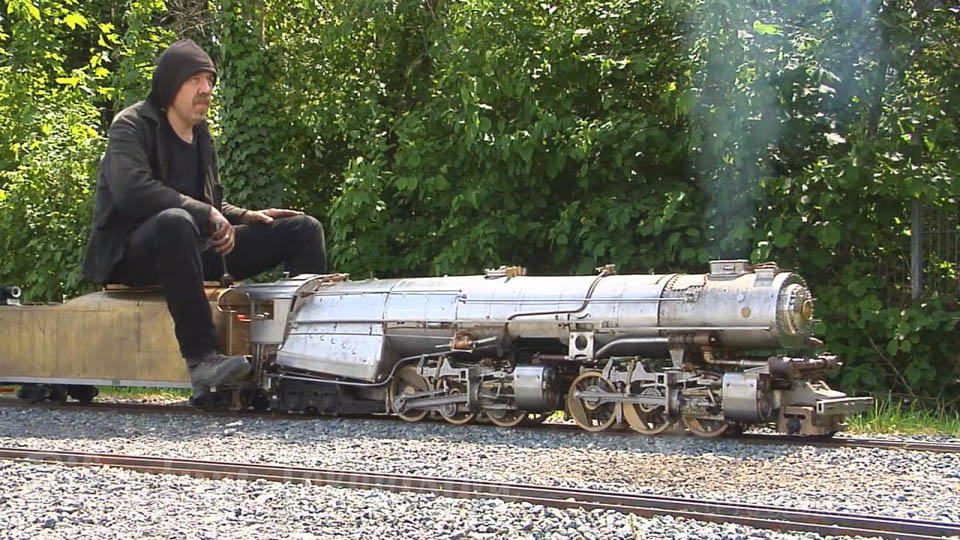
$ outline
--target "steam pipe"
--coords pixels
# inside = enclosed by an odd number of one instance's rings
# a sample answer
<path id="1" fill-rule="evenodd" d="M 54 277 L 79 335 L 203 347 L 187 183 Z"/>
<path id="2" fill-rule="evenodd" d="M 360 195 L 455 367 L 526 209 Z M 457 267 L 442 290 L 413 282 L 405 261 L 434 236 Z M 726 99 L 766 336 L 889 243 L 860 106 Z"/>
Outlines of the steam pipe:
<path id="1" fill-rule="evenodd" d="M 623 338 L 617 339 L 605 345 L 595 352 L 594 357 L 597 358 L 603 358 L 609 350 L 619 345 L 646 345 L 650 344 L 665 345 L 669 342 L 667 337 L 638 337 L 636 338 Z"/>

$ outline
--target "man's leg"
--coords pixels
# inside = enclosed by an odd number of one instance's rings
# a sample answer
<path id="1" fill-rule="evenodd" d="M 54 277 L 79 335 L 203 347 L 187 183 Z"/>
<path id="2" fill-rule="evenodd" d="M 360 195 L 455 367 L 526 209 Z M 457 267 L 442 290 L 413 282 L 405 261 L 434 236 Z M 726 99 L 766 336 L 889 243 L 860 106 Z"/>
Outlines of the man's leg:
<path id="1" fill-rule="evenodd" d="M 244 279 L 283 263 L 286 271 L 293 275 L 304 273 L 322 274 L 326 272 L 326 257 L 324 233 L 320 222 L 311 216 L 303 215 L 277 219 L 270 224 L 236 225 L 236 240 L 234 249 L 226 258 L 227 269 L 236 279 Z"/>
<path id="2" fill-rule="evenodd" d="M 174 328 L 182 356 L 186 360 L 196 391 L 205 386 L 214 386 L 245 375 L 249 370 L 249 364 L 241 357 L 227 357 L 216 353 L 217 338 L 209 304 L 203 288 L 204 265 L 202 249 L 207 242 L 189 213 L 182 209 L 168 209 L 148 219 L 136 229 L 128 242 L 126 253 L 111 275 L 111 280 L 135 286 L 159 283 L 162 287 L 169 311 L 174 321 Z"/>
<path id="3" fill-rule="evenodd" d="M 202 240 L 197 226 L 189 213 L 181 209 L 168 209 L 148 219 L 136 229 L 128 242 L 125 255 L 113 272 L 111 279 L 133 286 L 158 284 L 162 286 L 169 311 L 174 321 L 174 326 L 181 353 L 184 358 L 198 357 L 215 349 L 217 341 L 212 316 L 203 286 L 203 266 L 201 252 Z"/>

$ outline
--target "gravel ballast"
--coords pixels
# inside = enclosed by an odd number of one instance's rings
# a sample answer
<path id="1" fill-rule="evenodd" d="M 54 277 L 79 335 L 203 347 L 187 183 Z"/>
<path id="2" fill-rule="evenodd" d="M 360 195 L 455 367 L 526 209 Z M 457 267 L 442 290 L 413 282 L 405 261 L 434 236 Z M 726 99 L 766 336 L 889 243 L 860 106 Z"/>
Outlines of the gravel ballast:
<path id="1" fill-rule="evenodd" d="M 347 419 L 286 420 L 257 417 L 241 418 L 47 410 L 0 409 L 0 446 L 115 453 L 386 472 L 605 489 L 663 495 L 960 522 L 960 455 L 923 452 L 756 444 L 673 436 L 649 438 L 638 435 L 598 434 L 542 429 L 500 429 L 483 426 L 452 426 L 442 423 L 411 424 L 389 420 Z M 403 519 L 414 519 L 416 527 L 425 527 L 426 519 L 416 509 L 466 508 L 457 519 L 476 520 L 491 512 L 485 505 L 518 506 L 495 501 L 463 501 L 398 494 L 227 481 L 222 488 L 196 488 L 201 492 L 230 489 L 252 509 L 263 494 L 253 488 L 291 498 L 290 509 L 282 502 L 275 511 L 306 512 L 296 500 L 323 500 L 321 511 L 344 501 L 345 507 L 334 514 L 356 517 L 358 522 L 337 526 L 336 533 L 353 534 L 351 527 L 376 535 L 376 517 L 364 518 L 351 505 L 366 499 L 373 517 L 384 507 L 389 518 L 384 530 L 391 537 L 405 536 L 398 527 Z M 746 538 L 760 533 L 728 524 L 707 524 L 667 518 L 644 519 L 601 512 L 581 512 L 573 519 L 598 538 Z M 519 512 L 509 526 L 514 533 L 468 527 L 461 538 L 523 537 L 523 519 L 535 520 L 574 511 L 538 508 Z M 0 463 L 0 481 L 7 485 L 23 470 L 63 471 L 63 467 Z M 4 501 L 0 522 L 13 518 L 17 490 L 0 487 Z M 441 514 L 431 515 L 430 522 L 447 527 L 423 538 L 447 537 L 460 531 Z M 243 535 L 241 526 L 223 520 L 214 536 Z M 32 496 L 43 501 L 45 488 L 54 494 L 63 488 L 37 481 Z M 72 469 L 68 472 L 45 472 L 81 482 L 76 475 L 96 474 Z M 542 531 L 559 526 L 553 521 L 530 533 L 533 538 L 552 538 Z M 327 537 L 334 534 L 323 529 L 282 529 Z M 212 481 L 176 478 L 170 482 L 202 485 Z M 133 475 L 146 486 L 150 478 L 111 470 L 102 473 Z M 590 538 L 563 530 L 557 538 Z M 321 512 L 312 519 L 322 523 L 330 520 Z M 116 479 L 104 478 L 103 485 L 119 485 Z M 819 538 L 815 535 L 785 535 L 791 538 Z M 146 532 L 132 536 L 168 536 Z M 24 532 L 38 523 L 23 523 Z M 276 521 L 293 520 L 284 513 Z M 154 480 L 160 490 L 167 484 Z"/>
<path id="2" fill-rule="evenodd" d="M 786 540 L 822 538 L 813 534 L 777 533 L 734 524 L 710 523 L 665 517 L 644 518 L 601 510 L 556 509 L 527 503 L 509 503 L 496 499 L 467 500 L 369 490 L 349 490 L 319 486 L 287 485 L 263 481 L 207 480 L 168 475 L 152 475 L 130 471 L 0 462 L 0 522 L 8 539 L 68 539 L 163 538 L 174 539 L 259 538 L 318 539 L 322 538 L 493 539 L 717 539 L 773 538 Z"/>

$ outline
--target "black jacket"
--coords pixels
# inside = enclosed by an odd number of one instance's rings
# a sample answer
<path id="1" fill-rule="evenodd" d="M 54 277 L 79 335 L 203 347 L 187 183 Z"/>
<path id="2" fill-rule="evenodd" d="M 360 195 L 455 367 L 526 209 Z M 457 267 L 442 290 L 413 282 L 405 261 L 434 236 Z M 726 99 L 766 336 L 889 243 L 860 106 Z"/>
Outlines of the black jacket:
<path id="1" fill-rule="evenodd" d="M 205 122 L 200 124 L 198 145 L 203 176 L 203 200 L 197 200 L 180 193 L 170 186 L 168 177 L 169 165 L 162 157 L 167 155 L 160 132 L 162 113 L 150 99 L 126 108 L 115 117 L 110 129 L 107 148 L 102 160 L 96 194 L 96 206 L 93 219 L 93 228 L 83 267 L 83 273 L 88 279 L 100 283 L 105 283 L 114 266 L 122 259 L 128 240 L 137 226 L 153 215 L 170 208 L 183 208 L 191 214 L 202 232 L 207 230 L 211 206 L 219 208 L 228 221 L 236 225 L 245 210 L 223 202 L 223 190 L 220 180 L 213 139 Z"/>

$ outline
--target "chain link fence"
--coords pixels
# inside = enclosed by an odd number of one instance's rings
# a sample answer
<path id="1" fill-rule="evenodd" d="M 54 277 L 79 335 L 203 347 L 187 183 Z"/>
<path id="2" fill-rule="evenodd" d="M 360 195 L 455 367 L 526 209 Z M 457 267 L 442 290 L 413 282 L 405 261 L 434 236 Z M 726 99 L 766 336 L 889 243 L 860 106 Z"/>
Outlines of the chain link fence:
<path id="1" fill-rule="evenodd" d="M 946 198 L 940 205 L 923 208 L 923 221 L 921 245 L 922 249 L 919 263 L 922 274 L 921 281 L 922 295 L 929 295 L 934 293 L 947 294 L 960 294 L 960 208 L 958 204 L 960 196 Z"/>

